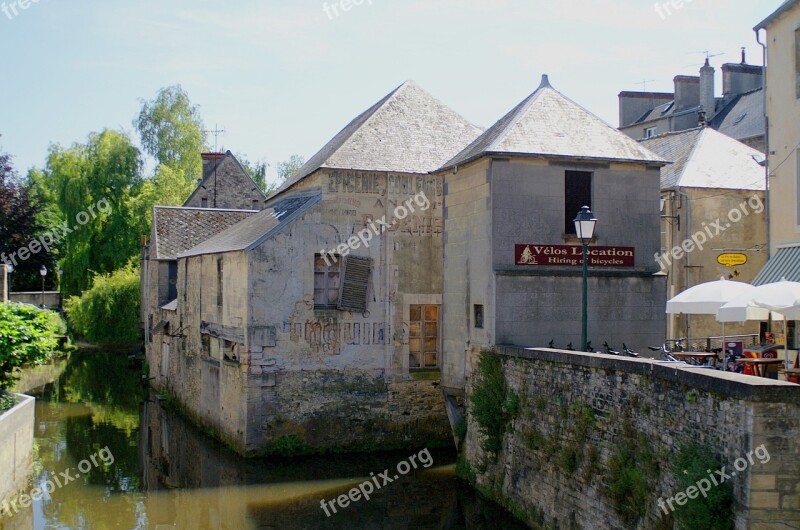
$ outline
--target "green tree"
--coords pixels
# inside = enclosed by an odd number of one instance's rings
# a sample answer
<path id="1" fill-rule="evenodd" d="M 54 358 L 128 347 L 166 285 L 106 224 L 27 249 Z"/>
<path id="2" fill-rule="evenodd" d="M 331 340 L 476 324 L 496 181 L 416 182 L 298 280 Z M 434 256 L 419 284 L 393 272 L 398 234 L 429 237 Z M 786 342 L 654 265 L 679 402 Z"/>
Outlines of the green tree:
<path id="1" fill-rule="evenodd" d="M 63 325 L 57 314 L 50 311 L 44 311 L 28 305 L 10 303 L 0 304 L 0 390 L 10 388 L 18 378 L 17 371 L 25 365 L 41 364 L 48 360 L 55 349 L 57 344 L 56 335 L 63 331 Z"/>
<path id="2" fill-rule="evenodd" d="M 245 170 L 256 183 L 257 183 L 261 190 L 268 194 L 271 185 L 268 186 L 266 180 L 266 173 L 269 165 L 264 159 L 251 162 L 246 155 L 240 153 L 235 155 L 236 158 Z"/>
<path id="3" fill-rule="evenodd" d="M 276 170 L 281 181 L 284 182 L 291 178 L 305 163 L 304 157 L 294 154 L 288 160 L 278 163 Z"/>
<path id="4" fill-rule="evenodd" d="M 41 206 L 30 191 L 30 187 L 20 183 L 9 154 L 0 153 L 0 262 L 13 266 L 12 288 L 16 290 L 37 290 L 41 288 L 41 278 L 38 270 L 43 264 L 51 273 L 54 268 L 54 254 L 48 249 L 43 249 L 37 238 L 47 231 L 47 225 L 43 222 Z M 46 279 L 48 288 L 55 284 L 55 275 L 51 274 Z M 38 252 L 31 252 L 29 245 L 33 242 Z M 22 259 L 19 251 L 25 247 L 23 256 L 27 259 Z"/>
<path id="5" fill-rule="evenodd" d="M 139 252 L 140 236 L 148 232 L 147 218 L 142 215 L 142 194 L 147 189 L 140 173 L 142 164 L 139 151 L 124 133 L 108 130 L 91 134 L 86 144 L 76 144 L 67 150 L 55 145 L 51 147 L 43 177 L 47 187 L 54 193 L 58 207 L 66 223 L 66 230 L 62 230 L 64 256 L 61 262 L 63 270 L 62 289 L 68 294 L 76 294 L 90 287 L 93 273 L 109 273 L 122 266 Z"/>
<path id="6" fill-rule="evenodd" d="M 140 141 L 145 151 L 156 159 L 157 163 L 162 166 L 167 166 L 185 179 L 187 185 L 192 186 L 202 175 L 202 162 L 199 155 L 204 150 L 205 135 L 203 122 L 200 116 L 198 107 L 192 104 L 186 91 L 178 84 L 160 89 L 153 101 L 143 101 L 139 115 L 133 122 L 140 135 Z"/>

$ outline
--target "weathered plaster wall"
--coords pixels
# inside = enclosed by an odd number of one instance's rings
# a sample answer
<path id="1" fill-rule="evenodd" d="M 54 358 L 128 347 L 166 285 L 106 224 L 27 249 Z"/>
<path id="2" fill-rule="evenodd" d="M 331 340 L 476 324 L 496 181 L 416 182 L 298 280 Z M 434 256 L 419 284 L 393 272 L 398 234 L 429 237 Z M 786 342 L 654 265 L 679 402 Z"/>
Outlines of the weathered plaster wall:
<path id="1" fill-rule="evenodd" d="M 658 509 L 658 498 L 667 499 L 680 492 L 672 475 L 672 463 L 679 449 L 693 441 L 714 448 L 730 474 L 736 460 L 763 444 L 771 457 L 767 462 L 754 458 L 754 463 L 731 477 L 735 502 L 735 528 L 800 528 L 800 435 L 800 386 L 759 378 L 686 367 L 667 366 L 653 361 L 551 350 L 502 347 L 503 374 L 509 389 L 519 396 L 519 409 L 503 437 L 502 448 L 496 457 L 483 451 L 475 417 L 470 415 L 464 453 L 480 489 L 534 521 L 564 528 L 672 528 L 671 517 Z M 654 482 L 646 500 L 646 515 L 636 523 L 624 522 L 607 494 L 609 459 L 625 441 L 627 430 L 643 435 L 639 442 L 651 452 L 656 471 L 647 477 Z M 466 393 L 471 397 L 475 381 L 472 368 Z"/>
<path id="2" fill-rule="evenodd" d="M 29 396 L 17 395 L 19 399 L 18 404 L 13 408 L 0 416 L 0 471 L 0 510 L 2 510 L 6 500 L 11 507 L 11 502 L 27 487 L 33 470 L 32 454 L 33 450 L 35 399 Z M 7 515 L 0 513 L 0 522 Z"/>

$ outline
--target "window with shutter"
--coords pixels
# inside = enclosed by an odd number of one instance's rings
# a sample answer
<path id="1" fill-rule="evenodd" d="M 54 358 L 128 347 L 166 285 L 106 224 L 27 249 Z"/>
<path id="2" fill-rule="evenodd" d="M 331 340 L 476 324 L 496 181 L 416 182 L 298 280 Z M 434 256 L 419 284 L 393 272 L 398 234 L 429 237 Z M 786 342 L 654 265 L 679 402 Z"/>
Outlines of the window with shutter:
<path id="1" fill-rule="evenodd" d="M 369 282 L 372 265 L 372 259 L 363 257 L 347 256 L 343 261 L 342 279 L 338 305 L 338 309 L 348 311 L 363 313 L 367 308 L 367 299 Z"/>
<path id="2" fill-rule="evenodd" d="M 342 259 L 338 256 L 325 256 L 318 254 L 315 255 L 314 270 L 314 307 L 320 309 L 337 308 L 340 295 L 340 287 L 341 265 Z"/>

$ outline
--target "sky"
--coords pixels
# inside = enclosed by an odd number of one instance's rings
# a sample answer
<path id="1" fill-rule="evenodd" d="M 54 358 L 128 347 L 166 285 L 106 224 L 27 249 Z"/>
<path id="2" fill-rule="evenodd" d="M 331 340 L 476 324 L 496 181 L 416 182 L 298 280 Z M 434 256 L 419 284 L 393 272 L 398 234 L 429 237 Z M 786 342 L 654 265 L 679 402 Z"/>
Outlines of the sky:
<path id="1" fill-rule="evenodd" d="M 539 86 L 542 73 L 548 73 L 552 86 L 614 126 L 618 125 L 617 94 L 624 90 L 671 91 L 675 74 L 696 75 L 708 52 L 717 71 L 717 95 L 721 95 L 721 64 L 740 61 L 741 47 L 746 47 L 748 63 L 762 65 L 762 51 L 751 28 L 780 6 L 782 0 L 367 0 L 135 0 L 0 0 L 0 48 L 3 54 L 0 81 L 0 152 L 10 152 L 20 173 L 43 165 L 50 144 L 68 147 L 107 127 L 136 136 L 132 123 L 144 100 L 153 99 L 160 88 L 180 83 L 198 107 L 207 129 L 222 128 L 217 147 L 246 155 L 249 160 L 265 160 L 271 165 L 267 180 L 275 180 L 275 165 L 297 153 L 308 159 L 351 120 L 408 78 L 475 124 L 488 127 Z M 215 137 L 210 135 L 207 141 L 213 149 Z"/>

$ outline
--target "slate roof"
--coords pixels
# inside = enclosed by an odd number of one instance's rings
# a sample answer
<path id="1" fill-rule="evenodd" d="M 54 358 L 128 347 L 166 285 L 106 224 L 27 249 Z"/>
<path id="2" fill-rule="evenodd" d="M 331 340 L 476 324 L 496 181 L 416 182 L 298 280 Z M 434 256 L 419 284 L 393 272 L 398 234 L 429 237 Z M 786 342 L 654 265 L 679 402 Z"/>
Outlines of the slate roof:
<path id="1" fill-rule="evenodd" d="M 321 200 L 321 193 L 310 195 L 294 195 L 278 201 L 269 207 L 226 229 L 198 245 L 183 252 L 177 257 L 181 258 L 207 254 L 213 254 L 236 251 L 250 251 L 275 234 L 281 231 L 295 219 Z"/>
<path id="2" fill-rule="evenodd" d="M 511 155 L 538 155 L 551 157 L 623 161 L 635 161 L 663 165 L 664 161 L 638 143 L 555 90 L 545 75 L 539 88 L 457 155 L 445 164 L 442 169 L 451 168 L 490 154 Z"/>
<path id="3" fill-rule="evenodd" d="M 737 140 L 742 140 L 765 135 L 766 125 L 763 89 L 759 88 L 752 91 L 741 94 L 735 97 L 716 113 L 709 122 L 709 126 Z"/>
<path id="4" fill-rule="evenodd" d="M 764 190 L 765 171 L 756 159 L 764 159 L 763 153 L 711 128 L 706 127 L 665 134 L 652 138 L 641 140 L 641 144 L 672 163 L 661 169 L 661 188 L 685 187 L 754 190 Z"/>
<path id="5" fill-rule="evenodd" d="M 652 109 L 646 112 L 637 120 L 629 125 L 625 126 L 635 125 L 672 116 L 675 114 L 675 101 L 673 100 L 655 107 Z M 695 112 L 701 107 L 695 107 L 690 109 L 684 109 L 684 112 Z"/>
<path id="6" fill-rule="evenodd" d="M 426 92 L 412 81 L 407 81 L 353 120 L 332 139 L 277 190 L 279 194 L 320 168 L 417 173 L 427 173 L 437 169 L 483 131 Z"/>
<path id="7" fill-rule="evenodd" d="M 158 260 L 174 260 L 181 253 L 191 248 L 233 225 L 258 212 L 253 210 L 231 210 L 157 206 L 154 208 L 153 225 L 154 240 L 153 238 L 154 257 Z"/>

